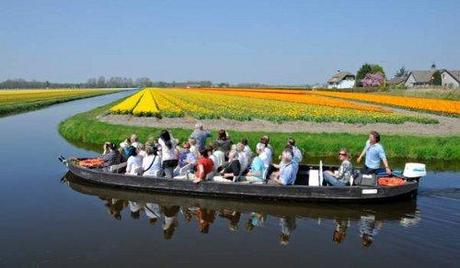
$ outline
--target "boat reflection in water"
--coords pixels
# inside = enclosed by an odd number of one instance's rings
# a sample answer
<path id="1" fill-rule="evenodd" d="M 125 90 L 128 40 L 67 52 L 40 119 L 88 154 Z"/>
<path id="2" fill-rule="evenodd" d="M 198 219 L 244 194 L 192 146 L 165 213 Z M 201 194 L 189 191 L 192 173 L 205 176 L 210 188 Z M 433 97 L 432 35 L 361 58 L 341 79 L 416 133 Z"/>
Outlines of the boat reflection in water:
<path id="1" fill-rule="evenodd" d="M 279 202 L 214 199 L 152 193 L 115 189 L 86 183 L 71 173 L 67 173 L 63 180 L 75 191 L 85 194 L 99 197 L 107 208 L 109 215 L 116 220 L 122 220 L 122 211 L 129 210 L 130 216 L 134 219 L 146 218 L 149 224 L 153 225 L 161 221 L 164 239 L 171 239 L 179 225 L 179 218 L 181 214 L 185 224 L 192 224 L 196 222 L 200 233 L 210 233 L 211 225 L 218 220 L 227 221 L 229 230 L 238 231 L 244 228 L 248 233 L 257 228 L 263 228 L 269 216 L 279 221 L 280 234 L 279 239 L 281 245 L 287 245 L 295 230 L 299 221 L 303 219 L 312 219 L 320 223 L 325 220 L 329 220 L 335 223 L 335 227 L 332 231 L 332 240 L 338 244 L 342 243 L 346 238 L 351 226 L 357 225 L 363 247 L 370 247 L 378 232 L 382 229 L 385 222 L 399 223 L 402 227 L 409 227 L 418 223 L 421 219 L 420 212 L 416 207 L 416 200 L 405 201 L 400 203 L 359 205 L 347 204 L 307 204 Z"/>

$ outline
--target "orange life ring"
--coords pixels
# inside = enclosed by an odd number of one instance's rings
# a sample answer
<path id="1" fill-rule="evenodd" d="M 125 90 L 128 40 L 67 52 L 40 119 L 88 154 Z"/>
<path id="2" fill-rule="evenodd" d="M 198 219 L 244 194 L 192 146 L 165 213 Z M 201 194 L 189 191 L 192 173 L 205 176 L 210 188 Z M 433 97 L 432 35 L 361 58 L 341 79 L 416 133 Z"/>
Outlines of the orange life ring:
<path id="1" fill-rule="evenodd" d="M 405 184 L 405 180 L 400 178 L 392 177 L 383 177 L 378 179 L 378 184 L 381 186 L 399 186 Z"/>

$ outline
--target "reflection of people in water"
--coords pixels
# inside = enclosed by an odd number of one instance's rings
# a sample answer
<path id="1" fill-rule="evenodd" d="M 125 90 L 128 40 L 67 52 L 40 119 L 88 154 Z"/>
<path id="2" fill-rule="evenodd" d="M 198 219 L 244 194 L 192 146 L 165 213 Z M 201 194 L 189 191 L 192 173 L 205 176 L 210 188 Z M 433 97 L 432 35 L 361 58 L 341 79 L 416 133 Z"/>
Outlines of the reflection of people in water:
<path id="1" fill-rule="evenodd" d="M 251 231 L 255 228 L 253 227 L 261 227 L 264 225 L 265 219 L 266 218 L 263 214 L 255 212 L 252 212 L 249 220 L 246 226 L 247 231 Z"/>
<path id="2" fill-rule="evenodd" d="M 345 239 L 348 226 L 347 222 L 344 220 L 336 220 L 336 226 L 333 235 L 333 241 L 334 241 L 338 244 L 339 244 Z"/>
<path id="3" fill-rule="evenodd" d="M 144 206 L 144 204 L 140 202 L 130 201 L 128 201 L 128 205 L 131 212 L 131 214 L 130 214 L 133 219 L 139 219 L 140 217 L 141 210 Z"/>
<path id="4" fill-rule="evenodd" d="M 197 211 L 198 213 L 199 222 L 200 228 L 200 232 L 204 233 L 208 233 L 210 225 L 214 222 L 215 216 L 215 211 L 213 210 L 202 208 L 201 208 Z"/>
<path id="5" fill-rule="evenodd" d="M 105 205 L 108 209 L 109 214 L 113 217 L 118 220 L 121 220 L 121 211 L 126 207 L 126 203 L 124 200 L 112 199 L 108 199 L 106 200 L 105 201 Z"/>
<path id="6" fill-rule="evenodd" d="M 290 239 L 291 233 L 295 230 L 296 226 L 296 218 L 293 216 L 286 216 L 280 218 L 281 233 L 280 238 L 280 244 L 284 246 L 288 244 Z"/>
<path id="7" fill-rule="evenodd" d="M 199 224 L 199 226 L 200 232 L 204 233 L 208 233 L 210 225 L 214 222 L 215 216 L 215 211 L 210 209 L 202 208 L 190 208 L 183 211 L 186 221 L 190 222 L 191 218 L 194 217 L 196 218 Z"/>
<path id="8" fill-rule="evenodd" d="M 238 224 L 240 220 L 241 214 L 241 213 L 237 211 L 227 210 L 229 209 L 225 209 L 221 211 L 220 211 L 219 215 L 220 217 L 228 219 L 230 221 L 229 224 L 229 229 L 232 231 L 237 231 L 238 229 Z"/>
<path id="9" fill-rule="evenodd" d="M 181 207 L 181 211 L 184 217 L 184 222 L 188 224 L 189 223 L 190 223 L 193 217 L 193 215 L 191 211 L 192 210 L 195 208 L 187 208 L 183 207 L 182 209 Z"/>
<path id="10" fill-rule="evenodd" d="M 172 206 L 170 207 L 161 207 L 161 212 L 162 210 L 164 214 L 163 229 L 164 239 L 168 240 L 172 238 L 174 232 L 178 225 L 177 214 L 179 212 L 180 208 L 179 206 Z"/>
<path id="11" fill-rule="evenodd" d="M 368 215 L 361 216 L 361 217 L 359 225 L 360 232 L 360 236 L 362 240 L 362 245 L 365 247 L 370 247 L 372 243 L 375 236 L 377 235 L 383 224 L 382 222 L 378 221 L 375 220 L 375 215 L 370 214 Z"/>
<path id="12" fill-rule="evenodd" d="M 154 225 L 161 216 L 160 212 L 160 208 L 158 204 L 154 203 L 146 203 L 144 207 L 144 210 L 145 214 L 149 219 L 149 223 Z"/>

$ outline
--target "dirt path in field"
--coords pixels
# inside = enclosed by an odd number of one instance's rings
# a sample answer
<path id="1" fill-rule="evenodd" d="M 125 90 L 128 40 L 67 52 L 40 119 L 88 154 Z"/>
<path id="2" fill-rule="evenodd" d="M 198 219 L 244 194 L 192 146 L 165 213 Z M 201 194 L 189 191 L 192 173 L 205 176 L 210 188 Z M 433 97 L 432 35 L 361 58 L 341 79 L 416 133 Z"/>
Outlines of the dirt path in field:
<path id="1" fill-rule="evenodd" d="M 432 118 L 437 119 L 440 124 L 423 124 L 412 122 L 406 122 L 402 124 L 375 123 L 367 124 L 349 124 L 336 122 L 322 123 L 302 121 L 292 121 L 281 123 L 276 123 L 268 121 L 256 119 L 249 121 L 239 121 L 227 119 L 209 119 L 201 120 L 193 118 L 165 118 L 161 119 L 146 117 L 137 117 L 129 115 L 111 115 L 113 114 L 101 115 L 98 117 L 100 121 L 116 124 L 153 127 L 162 128 L 178 128 L 193 129 L 196 122 L 201 121 L 207 129 L 222 129 L 243 131 L 278 132 L 282 132 L 286 133 L 293 132 L 305 132 L 320 133 L 324 132 L 333 133 L 341 132 L 352 133 L 367 133 L 372 130 L 376 130 L 384 134 L 395 134 L 425 136 L 455 136 L 460 135 L 460 118 L 449 117 L 419 112 L 417 112 L 377 105 L 371 106 L 379 106 L 402 114 L 413 115 L 421 115 Z"/>

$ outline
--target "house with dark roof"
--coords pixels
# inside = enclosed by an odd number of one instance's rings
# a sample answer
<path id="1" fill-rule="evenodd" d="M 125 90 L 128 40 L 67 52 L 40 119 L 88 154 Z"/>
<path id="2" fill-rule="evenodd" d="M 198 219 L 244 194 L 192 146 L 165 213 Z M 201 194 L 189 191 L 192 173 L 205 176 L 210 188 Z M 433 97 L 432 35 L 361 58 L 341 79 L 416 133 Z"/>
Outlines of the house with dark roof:
<path id="1" fill-rule="evenodd" d="M 333 88 L 342 89 L 353 88 L 355 84 L 355 75 L 349 72 L 339 71 L 331 77 L 328 81 L 328 85 L 327 87 L 331 89 Z"/>
<path id="2" fill-rule="evenodd" d="M 441 86 L 448 88 L 460 88 L 460 70 L 449 70 L 441 69 L 439 70 L 433 69 L 429 70 L 411 71 L 405 80 L 404 85 L 408 87 L 424 87 L 433 86 L 434 78 L 434 74 L 439 71 L 441 78 Z"/>
<path id="3" fill-rule="evenodd" d="M 442 85 L 443 87 L 450 88 L 459 88 L 460 86 L 460 70 L 443 70 L 441 73 Z"/>
<path id="4" fill-rule="evenodd" d="M 430 69 L 432 70 L 425 70 L 411 71 L 406 79 L 404 83 L 406 87 L 418 87 L 429 86 L 433 84 L 434 78 L 434 73 L 438 70 L 434 69 Z"/>

